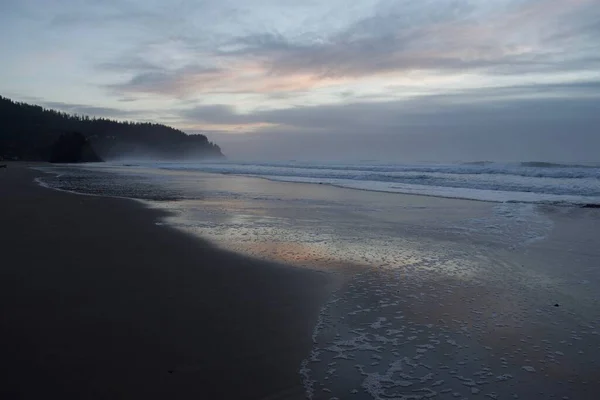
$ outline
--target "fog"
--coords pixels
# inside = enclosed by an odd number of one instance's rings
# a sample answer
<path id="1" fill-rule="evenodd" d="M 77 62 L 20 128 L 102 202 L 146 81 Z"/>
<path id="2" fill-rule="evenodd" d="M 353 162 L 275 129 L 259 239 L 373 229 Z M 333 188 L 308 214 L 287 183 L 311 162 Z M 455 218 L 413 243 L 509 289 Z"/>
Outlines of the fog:
<path id="1" fill-rule="evenodd" d="M 263 121 L 276 121 L 285 127 L 266 128 L 261 131 L 240 134 L 208 133 L 209 138 L 220 144 L 225 155 L 231 160 L 313 160 L 346 161 L 370 160 L 391 161 L 430 161 L 434 162 L 465 161 L 504 161 L 599 162 L 600 134 L 600 98 L 592 96 L 581 100 L 561 98 L 546 100 L 537 99 L 488 101 L 478 105 L 464 105 L 455 98 L 448 104 L 436 104 L 433 99 L 421 100 L 417 112 L 407 103 L 376 103 L 329 107 L 311 107 L 271 112 Z"/>

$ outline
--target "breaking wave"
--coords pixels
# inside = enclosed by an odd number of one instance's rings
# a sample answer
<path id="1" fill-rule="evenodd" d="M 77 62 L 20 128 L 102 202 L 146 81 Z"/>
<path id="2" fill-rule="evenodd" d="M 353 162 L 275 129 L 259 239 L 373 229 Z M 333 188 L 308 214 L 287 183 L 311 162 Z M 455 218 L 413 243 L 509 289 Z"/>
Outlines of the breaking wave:
<path id="1" fill-rule="evenodd" d="M 579 205 L 600 204 L 600 165 L 574 165 L 543 162 L 526 162 L 511 164 L 504 164 L 481 161 L 472 163 L 439 165 L 435 164 L 389 164 L 367 163 L 343 164 L 313 164 L 297 162 L 279 163 L 153 163 L 153 167 L 171 170 L 186 170 L 225 174 L 232 174 L 258 177 L 279 181 L 326 184 L 356 189 L 490 201 L 507 202 L 550 203 L 573 204 Z"/>

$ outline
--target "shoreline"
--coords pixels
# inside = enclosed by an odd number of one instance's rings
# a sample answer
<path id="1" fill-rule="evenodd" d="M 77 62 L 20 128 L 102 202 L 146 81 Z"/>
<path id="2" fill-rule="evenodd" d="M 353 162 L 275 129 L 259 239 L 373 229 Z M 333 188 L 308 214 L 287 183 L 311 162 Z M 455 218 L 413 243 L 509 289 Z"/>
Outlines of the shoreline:
<path id="1" fill-rule="evenodd" d="M 223 177 L 224 176 L 263 180 L 269 182 L 285 184 L 333 187 L 344 190 L 352 190 L 370 193 L 379 193 L 412 197 L 421 198 L 428 198 L 448 200 L 455 200 L 491 204 L 528 204 L 536 206 L 548 206 L 582 208 L 600 208 L 600 203 L 587 201 L 565 200 L 501 200 L 497 200 L 469 197 L 444 195 L 398 191 L 350 186 L 328 182 L 312 182 L 277 179 L 272 179 L 265 175 L 257 175 L 237 173 L 219 172 L 197 170 L 175 169 L 151 167 L 163 172 L 192 173 Z M 88 168 L 94 169 L 99 167 L 101 168 L 144 168 L 143 164 L 112 164 L 106 161 L 105 165 L 99 165 L 96 163 Z M 74 167 L 85 167 L 85 163 L 80 165 L 70 165 Z M 482 189 L 469 189 L 478 191 Z M 85 194 L 87 193 L 74 192 L 74 193 Z M 120 198 L 119 196 L 109 196 Z"/>
<path id="2" fill-rule="evenodd" d="M 2 375 L 0 393 L 7 398 L 34 398 L 51 395 L 66 398 L 211 398 L 303 398 L 304 390 L 298 369 L 312 346 L 311 336 L 321 307 L 325 302 L 332 287 L 332 277 L 325 273 L 262 261 L 224 251 L 201 239 L 155 222 L 168 214 L 121 198 L 97 196 L 76 196 L 72 193 L 44 188 L 33 181 L 43 173 L 27 168 L 31 165 L 11 163 L 0 175 L 0 224 L 3 232 L 0 288 L 3 298 L 2 340 L 9 345 L 0 354 Z"/>
<path id="3" fill-rule="evenodd" d="M 157 201 L 140 200 L 166 219 L 161 227 L 200 238 L 199 242 L 252 257 L 260 267 L 273 261 L 286 265 L 319 266 L 328 272 L 330 291 L 313 326 L 311 347 L 299 365 L 304 391 L 297 386 L 276 393 L 269 398 L 336 398 L 379 399 L 420 392 L 419 396 L 466 397 L 476 394 L 493 398 L 544 398 L 549 396 L 591 398 L 598 388 L 594 375 L 597 365 L 599 299 L 593 289 L 599 278 L 593 267 L 599 264 L 597 210 L 509 205 L 498 208 L 482 202 L 358 191 L 322 185 L 304 186 L 247 177 L 199 173 L 159 173 L 157 181 L 132 170 L 133 179 L 121 179 L 117 170 L 113 177 L 74 174 L 72 185 L 66 175 L 64 188 L 81 188 L 92 193 L 123 194 L 157 199 L 170 193 L 175 200 Z M 117 197 L 103 199 L 94 195 L 77 197 L 83 203 L 125 202 Z M 279 307 L 276 287 L 265 291 L 267 309 Z M 179 372 L 202 374 L 198 363 L 188 363 Z M 241 331 L 238 336 L 245 341 L 256 341 L 256 335 Z M 399 365 L 405 369 L 401 380 L 393 376 Z M 238 300 L 239 293 L 229 292 L 222 299 Z M 213 397 L 231 397 L 230 393 L 213 392 Z M 292 321 L 294 316 L 285 315 L 281 321 Z M 306 302 L 305 292 L 296 298 Z M 297 328 L 289 337 L 299 337 Z M 52 191 L 73 198 L 70 193 Z M 267 321 L 262 327 L 273 328 Z M 221 373 L 230 371 L 223 365 Z"/>
<path id="4" fill-rule="evenodd" d="M 317 180 L 313 182 L 309 181 L 282 179 L 274 179 L 268 175 L 259 175 L 230 172 L 224 172 L 206 171 L 198 169 L 172 169 L 154 166 L 153 168 L 164 171 L 191 172 L 223 176 L 232 176 L 261 179 L 265 181 L 293 184 L 324 185 L 338 188 L 370 192 L 396 194 L 408 196 L 428 197 L 455 200 L 460 200 L 502 204 L 504 203 L 529 204 L 568 207 L 580 207 L 585 208 L 600 207 L 600 203 L 589 200 L 576 200 L 574 195 L 556 195 L 566 197 L 560 200 L 506 200 L 470 197 L 458 195 L 446 195 L 427 193 L 417 193 L 409 191 L 401 191 L 362 187 L 358 186 L 341 184 Z M 485 192 L 487 191 L 496 192 L 495 188 L 487 190 L 475 188 L 466 188 L 467 190 L 479 192 Z M 126 166 L 144 167 L 143 163 L 136 165 L 128 165 Z M 107 167 L 118 167 L 121 165 L 111 165 L 109 161 Z M 517 192 L 523 194 L 528 194 L 528 192 Z M 450 187 L 450 189 L 456 189 L 457 187 Z M 392 188 L 397 189 L 397 187 Z"/>

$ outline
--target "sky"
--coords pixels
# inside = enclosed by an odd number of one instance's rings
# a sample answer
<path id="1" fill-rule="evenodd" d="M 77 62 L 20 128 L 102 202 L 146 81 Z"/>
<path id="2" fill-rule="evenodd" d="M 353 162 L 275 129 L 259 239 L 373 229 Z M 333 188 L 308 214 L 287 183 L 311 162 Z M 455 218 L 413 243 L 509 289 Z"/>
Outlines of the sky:
<path id="1" fill-rule="evenodd" d="M 205 133 L 231 159 L 262 160 L 315 159 L 324 160 L 455 161 L 491 160 L 600 161 L 600 0 L 170 0 L 0 0 L 0 95 L 74 113 L 126 120 L 159 122 L 193 133 Z"/>

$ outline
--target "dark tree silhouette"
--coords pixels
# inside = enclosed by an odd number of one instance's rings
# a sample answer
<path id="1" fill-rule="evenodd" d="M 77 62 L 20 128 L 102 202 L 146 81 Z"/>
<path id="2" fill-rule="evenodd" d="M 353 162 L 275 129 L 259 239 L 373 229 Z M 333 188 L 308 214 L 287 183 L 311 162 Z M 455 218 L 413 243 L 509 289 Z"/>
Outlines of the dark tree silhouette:
<path id="1" fill-rule="evenodd" d="M 147 157 L 172 160 L 224 157 L 216 144 L 209 142 L 205 135 L 188 135 L 182 131 L 164 125 L 152 123 L 120 122 L 103 118 L 67 114 L 63 112 L 43 108 L 39 106 L 16 102 L 0 96 L 0 156 L 9 159 L 36 160 L 50 161 L 53 145 L 64 132 L 80 132 L 88 141 L 99 157 L 106 160 L 123 157 Z"/>
<path id="2" fill-rule="evenodd" d="M 94 151 L 88 139 L 79 132 L 74 132 L 72 133 L 64 134 L 59 137 L 52 147 L 49 161 L 53 163 L 68 163 L 91 162 L 101 162 L 102 160 Z"/>

